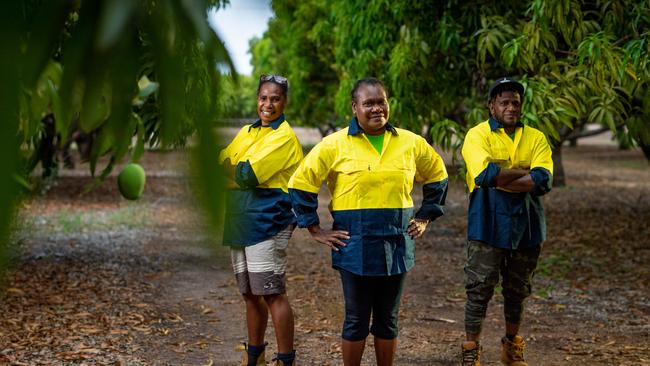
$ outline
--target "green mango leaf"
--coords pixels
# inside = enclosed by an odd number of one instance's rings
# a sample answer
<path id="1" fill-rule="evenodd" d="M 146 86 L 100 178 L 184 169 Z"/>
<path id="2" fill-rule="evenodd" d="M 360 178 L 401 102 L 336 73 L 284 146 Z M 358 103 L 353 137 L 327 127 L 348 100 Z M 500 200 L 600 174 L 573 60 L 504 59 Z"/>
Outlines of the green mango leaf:
<path id="1" fill-rule="evenodd" d="M 96 129 L 104 123 L 110 113 L 111 100 L 112 96 L 111 87 L 111 83 L 103 76 L 93 77 L 88 80 L 87 88 L 84 96 L 83 107 L 81 110 L 79 125 L 84 132 L 88 133 Z"/>
<path id="2" fill-rule="evenodd" d="M 205 11 L 206 8 L 204 0 L 180 0 L 180 2 L 182 13 L 193 27 L 201 40 L 206 44 L 210 44 L 213 40 L 210 34 L 212 31 L 207 21 L 207 15 Z"/>
<path id="3" fill-rule="evenodd" d="M 130 27 L 133 16 L 136 9 L 137 2 L 129 0 L 112 0 L 108 1 L 103 1 L 97 34 L 96 48 L 100 51 L 106 51 L 115 45 L 125 32 L 125 28 Z"/>
<path id="4" fill-rule="evenodd" d="M 132 112 L 131 117 L 136 125 L 137 131 L 137 139 L 136 144 L 131 157 L 131 163 L 138 163 L 145 150 L 145 127 L 143 122 L 139 115 Z"/>
<path id="5" fill-rule="evenodd" d="M 28 88 L 32 88 L 38 80 L 43 70 L 51 61 L 51 55 L 57 45 L 60 30 L 64 25 L 71 9 L 72 2 L 64 0 L 43 1 L 36 9 L 36 14 L 21 14 L 21 16 L 26 15 L 39 21 L 29 21 L 31 28 L 26 32 L 30 40 L 24 44 L 26 45 L 24 55 L 19 62 L 22 69 L 22 73 L 25 78 L 25 84 Z"/>

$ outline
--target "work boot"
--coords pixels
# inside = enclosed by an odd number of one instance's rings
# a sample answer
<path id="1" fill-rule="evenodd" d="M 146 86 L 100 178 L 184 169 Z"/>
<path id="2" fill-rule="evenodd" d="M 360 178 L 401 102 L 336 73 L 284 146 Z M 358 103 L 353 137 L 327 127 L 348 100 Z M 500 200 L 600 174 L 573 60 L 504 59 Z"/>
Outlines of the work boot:
<path id="1" fill-rule="evenodd" d="M 296 364 L 295 360 L 290 363 L 286 363 L 278 359 L 272 359 L 277 362 L 273 365 L 278 366 L 297 366 L 297 362 Z"/>
<path id="2" fill-rule="evenodd" d="M 503 337 L 501 341 L 502 343 L 501 362 L 506 365 L 511 366 L 528 366 L 528 363 L 525 361 L 523 353 L 524 353 L 525 343 L 522 337 L 518 335 L 515 336 L 513 341 L 510 341 L 507 337 Z"/>
<path id="3" fill-rule="evenodd" d="M 297 366 L 297 363 L 295 361 L 295 349 L 293 352 L 288 354 L 284 354 L 276 353 L 274 357 L 273 356 L 272 361 L 276 361 L 275 366 Z"/>
<path id="4" fill-rule="evenodd" d="M 462 344 L 462 353 L 461 366 L 480 366 L 480 359 L 481 347 L 479 341 L 467 341 Z"/>
<path id="5" fill-rule="evenodd" d="M 248 344 L 244 342 L 235 348 L 238 351 L 244 351 L 240 365 L 241 366 L 266 366 L 265 355 L 265 350 L 258 356 L 256 360 L 253 360 L 254 356 L 249 353 Z M 267 346 L 265 342 L 264 347 Z"/>

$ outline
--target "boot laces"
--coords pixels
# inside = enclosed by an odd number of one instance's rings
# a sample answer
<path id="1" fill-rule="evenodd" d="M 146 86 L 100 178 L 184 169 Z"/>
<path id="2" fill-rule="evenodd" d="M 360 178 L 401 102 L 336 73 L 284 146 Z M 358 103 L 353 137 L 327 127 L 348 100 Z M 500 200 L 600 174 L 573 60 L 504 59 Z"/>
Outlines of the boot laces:
<path id="1" fill-rule="evenodd" d="M 523 351 L 524 351 L 525 344 L 523 341 L 520 343 L 509 342 L 508 353 L 510 357 L 513 361 L 524 361 Z"/>
<path id="2" fill-rule="evenodd" d="M 468 350 L 467 349 L 463 349 L 462 355 L 463 359 L 463 365 L 474 365 L 474 364 L 478 358 L 479 354 L 479 347 L 477 346 L 476 348 Z"/>
<path id="3" fill-rule="evenodd" d="M 276 362 L 275 365 L 280 366 L 281 366 L 285 365 L 284 361 L 280 360 L 278 357 L 277 353 L 276 352 L 271 360 L 272 362 L 274 361 Z"/>

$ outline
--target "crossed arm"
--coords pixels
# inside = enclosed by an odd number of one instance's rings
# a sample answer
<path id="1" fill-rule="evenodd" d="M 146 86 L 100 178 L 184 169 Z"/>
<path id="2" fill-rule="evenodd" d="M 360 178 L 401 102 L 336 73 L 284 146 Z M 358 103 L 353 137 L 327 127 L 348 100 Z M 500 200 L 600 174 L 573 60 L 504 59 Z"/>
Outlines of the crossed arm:
<path id="1" fill-rule="evenodd" d="M 509 169 L 499 166 L 498 161 L 494 160 L 485 136 L 474 130 L 470 130 L 466 137 L 463 147 L 462 154 L 467 166 L 468 185 L 472 191 L 475 186 L 488 188 L 493 187 L 501 188 L 513 192 L 527 192 L 539 196 L 546 194 L 551 190 L 553 166 L 551 150 L 543 135 L 539 132 L 536 141 L 532 146 L 530 165 L 530 169 Z"/>
<path id="2" fill-rule="evenodd" d="M 535 188 L 535 184 L 530 174 L 530 171 L 525 169 L 505 169 L 501 168 L 496 178 L 496 186 L 505 189 L 516 192 L 530 192 Z"/>
<path id="3" fill-rule="evenodd" d="M 225 187 L 227 188 L 234 189 L 239 188 L 239 186 L 236 181 L 235 178 L 235 167 L 231 162 L 229 158 L 226 158 L 221 167 L 222 167 L 223 172 L 225 180 Z"/>

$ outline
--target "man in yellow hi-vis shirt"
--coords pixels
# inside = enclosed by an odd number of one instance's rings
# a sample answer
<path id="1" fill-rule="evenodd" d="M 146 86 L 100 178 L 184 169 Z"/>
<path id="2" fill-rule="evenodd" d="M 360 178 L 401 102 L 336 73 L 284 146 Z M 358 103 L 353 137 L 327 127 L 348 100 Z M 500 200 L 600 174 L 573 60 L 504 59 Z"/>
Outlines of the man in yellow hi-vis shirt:
<path id="1" fill-rule="evenodd" d="M 501 361 L 506 365 L 526 366 L 523 354 L 525 344 L 523 338 L 518 333 L 523 311 L 523 300 L 531 294 L 531 280 L 539 257 L 541 245 L 547 234 L 543 207 L 540 197 L 551 190 L 553 166 L 551 150 L 543 133 L 532 127 L 522 124 L 520 120 L 525 86 L 509 78 L 501 78 L 490 86 L 488 105 L 491 117 L 468 131 L 461 151 L 467 167 L 467 183 L 469 192 L 467 262 L 465 267 L 467 300 L 465 310 L 466 341 L 462 346 L 462 365 L 480 366 L 480 349 L 479 338 L 487 307 L 501 276 L 504 300 L 505 335 L 502 339 Z"/>
<path id="2" fill-rule="evenodd" d="M 293 314 L 285 289 L 286 249 L 296 222 L 291 206 L 287 185 L 290 177 L 303 157 L 302 147 L 291 127 L 285 119 L 284 109 L 287 102 L 288 82 L 286 78 L 276 75 L 262 75 L 259 81 L 257 95 L 257 105 L 259 120 L 242 128 L 233 140 L 220 154 L 220 160 L 232 181 L 226 197 L 226 212 L 223 243 L 231 247 L 231 258 L 239 289 L 245 299 L 248 340 L 244 345 L 245 354 L 241 365 L 266 365 L 264 336 L 270 311 L 278 343 L 277 365 L 294 365 L 295 352 L 293 348 L 294 334 L 294 323 Z"/>
<path id="3" fill-rule="evenodd" d="M 346 314 L 342 335 L 343 364 L 347 366 L 360 364 L 368 334 L 374 334 L 377 365 L 392 365 L 396 344 L 398 311 L 405 275 L 414 265 L 414 238 L 421 236 L 428 223 L 441 216 L 447 190 L 447 173 L 442 159 L 423 138 L 409 131 L 393 127 L 388 123 L 389 106 L 383 82 L 373 78 L 366 78 L 356 82 L 351 94 L 354 117 L 348 127 L 324 138 L 305 158 L 290 180 L 289 189 L 299 228 L 307 228 L 315 240 L 330 247 L 333 267 L 339 270 L 343 287 Z M 325 180 L 333 198 L 329 207 L 334 220 L 332 231 L 319 226 L 317 193 Z M 422 207 L 414 214 L 411 192 L 414 180 L 424 183 Z"/>

